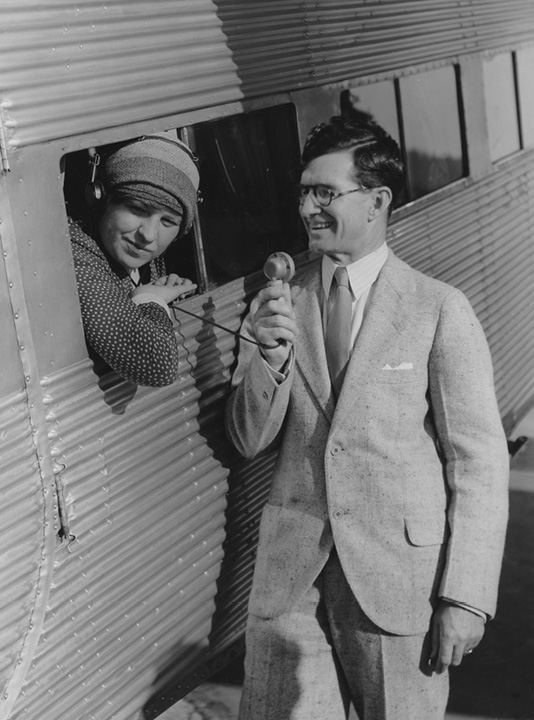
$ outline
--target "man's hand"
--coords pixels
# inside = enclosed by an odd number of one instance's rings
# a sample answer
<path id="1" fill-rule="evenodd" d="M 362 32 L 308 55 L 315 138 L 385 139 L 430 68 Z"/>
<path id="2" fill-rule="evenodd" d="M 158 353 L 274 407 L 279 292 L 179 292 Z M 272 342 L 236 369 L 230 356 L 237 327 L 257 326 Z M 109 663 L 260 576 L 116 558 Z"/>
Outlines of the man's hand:
<path id="1" fill-rule="evenodd" d="M 252 318 L 252 328 L 256 339 L 260 346 L 261 354 L 269 365 L 275 370 L 280 370 L 288 360 L 291 348 L 295 341 L 297 330 L 291 300 L 289 283 L 278 282 L 261 290 L 256 298 L 257 308 Z"/>
<path id="2" fill-rule="evenodd" d="M 156 295 L 165 303 L 170 303 L 179 297 L 187 294 L 196 289 L 197 285 L 190 280 L 179 276 L 175 274 L 169 274 L 171 275 L 159 277 L 155 282 L 138 286 L 131 294 L 132 297 L 141 297 L 144 295 Z"/>
<path id="3" fill-rule="evenodd" d="M 441 674 L 451 665 L 456 666 L 460 665 L 464 655 L 471 652 L 480 642 L 484 634 L 484 620 L 476 614 L 442 600 L 433 615 L 431 623 L 431 662 L 436 673 Z"/>

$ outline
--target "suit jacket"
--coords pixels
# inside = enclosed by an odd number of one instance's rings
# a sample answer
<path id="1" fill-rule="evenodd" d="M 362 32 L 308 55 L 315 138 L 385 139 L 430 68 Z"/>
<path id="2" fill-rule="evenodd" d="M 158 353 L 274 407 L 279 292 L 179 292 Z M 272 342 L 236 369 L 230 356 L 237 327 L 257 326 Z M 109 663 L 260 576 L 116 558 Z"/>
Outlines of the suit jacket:
<path id="1" fill-rule="evenodd" d="M 269 499 L 264 510 L 249 611 L 267 618 L 289 609 L 309 588 L 335 546 L 350 587 L 368 617 L 382 629 L 399 635 L 426 632 L 437 597 L 453 598 L 494 615 L 507 518 L 508 452 L 494 392 L 492 364 L 483 331 L 463 293 L 411 268 L 390 252 L 370 296 L 364 322 L 354 348 L 337 405 L 333 397 L 325 353 L 321 315 L 322 294 L 319 262 L 312 264 L 291 285 L 298 333 L 293 364 L 287 380 L 277 385 L 256 348 L 243 342 L 227 408 L 227 432 L 239 451 L 248 458 L 280 442 Z M 250 315 L 243 324 L 243 332 L 250 332 Z"/>

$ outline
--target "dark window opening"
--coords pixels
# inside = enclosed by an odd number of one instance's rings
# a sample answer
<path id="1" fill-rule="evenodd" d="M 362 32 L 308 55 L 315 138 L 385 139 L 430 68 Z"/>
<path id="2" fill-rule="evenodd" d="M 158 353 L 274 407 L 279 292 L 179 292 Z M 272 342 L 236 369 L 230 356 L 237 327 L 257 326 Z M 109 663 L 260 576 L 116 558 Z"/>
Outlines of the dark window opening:
<path id="1" fill-rule="evenodd" d="M 299 146 L 295 114 L 292 105 L 282 105 L 193 126 L 188 132 L 191 147 L 199 158 L 202 202 L 199 208 L 201 234 L 210 285 L 218 285 L 260 270 L 269 254 L 280 250 L 293 255 L 306 249 L 307 242 L 299 215 L 294 188 L 299 176 Z"/>
<path id="2" fill-rule="evenodd" d="M 393 80 L 382 81 L 368 85 L 355 87 L 342 93 L 341 100 L 371 115 L 399 143 L 406 165 L 406 190 L 400 204 L 425 196 L 468 175 L 466 141 L 463 120 L 463 110 L 458 73 L 454 66 L 446 66 Z"/>
<path id="3" fill-rule="evenodd" d="M 452 183 L 467 175 L 464 129 L 461 120 L 461 98 L 456 70 L 452 65 L 400 78 L 398 82 L 402 116 L 402 128 L 404 149 L 406 161 L 409 199 L 414 200 Z"/>

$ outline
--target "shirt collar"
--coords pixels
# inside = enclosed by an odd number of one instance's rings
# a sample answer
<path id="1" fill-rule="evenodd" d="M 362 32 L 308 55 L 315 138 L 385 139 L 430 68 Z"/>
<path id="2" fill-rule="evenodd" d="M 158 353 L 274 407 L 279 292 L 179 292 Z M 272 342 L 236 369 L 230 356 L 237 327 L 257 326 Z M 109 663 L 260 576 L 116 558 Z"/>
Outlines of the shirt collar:
<path id="1" fill-rule="evenodd" d="M 378 249 L 358 260 L 346 266 L 353 298 L 356 300 L 374 283 L 387 259 L 388 253 L 388 247 L 385 241 Z M 338 266 L 329 256 L 323 254 L 322 263 L 322 284 L 325 298 L 329 298 L 330 288 L 335 271 Z"/>

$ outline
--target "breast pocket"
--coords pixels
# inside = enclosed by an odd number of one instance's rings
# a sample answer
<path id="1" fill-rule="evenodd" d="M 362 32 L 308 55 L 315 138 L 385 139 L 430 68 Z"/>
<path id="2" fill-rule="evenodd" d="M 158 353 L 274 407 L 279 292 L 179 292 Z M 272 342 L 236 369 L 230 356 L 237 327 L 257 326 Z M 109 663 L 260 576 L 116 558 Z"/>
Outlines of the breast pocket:
<path id="1" fill-rule="evenodd" d="M 404 363 L 392 364 L 387 363 L 377 372 L 376 379 L 379 384 L 389 384 L 408 385 L 422 380 L 422 374 L 420 370 L 411 363 L 405 362 Z"/>

